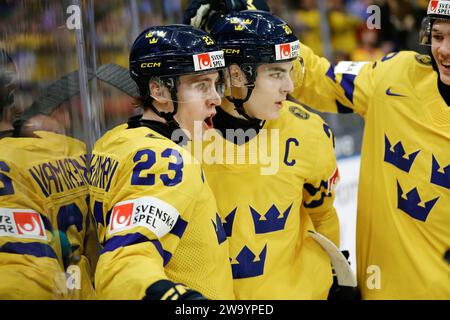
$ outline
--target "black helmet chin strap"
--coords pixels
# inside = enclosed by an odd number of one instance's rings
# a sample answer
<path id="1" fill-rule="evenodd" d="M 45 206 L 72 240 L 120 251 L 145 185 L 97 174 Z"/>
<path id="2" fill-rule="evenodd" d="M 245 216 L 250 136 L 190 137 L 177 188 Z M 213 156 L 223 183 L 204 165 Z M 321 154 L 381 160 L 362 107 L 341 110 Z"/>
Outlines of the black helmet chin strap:
<path id="1" fill-rule="evenodd" d="M 248 90 L 247 93 L 246 97 L 243 99 L 237 99 L 230 96 L 226 96 L 227 100 L 233 103 L 235 107 L 235 110 L 242 116 L 248 120 L 252 120 L 252 117 L 249 116 L 244 107 L 244 103 L 248 101 L 250 97 L 255 86 L 255 85 L 256 84 L 252 83 L 246 85 Z"/>
<path id="2" fill-rule="evenodd" d="M 246 66 L 241 66 L 242 71 L 244 72 L 249 81 L 245 86 L 247 87 L 247 94 L 245 98 L 243 99 L 237 99 L 233 97 L 229 96 L 226 97 L 228 101 L 232 102 L 235 106 L 235 110 L 242 116 L 248 120 L 254 120 L 246 111 L 244 107 L 244 103 L 248 101 L 255 87 L 256 73 L 256 66 L 250 65 L 244 65 Z"/>
<path id="3" fill-rule="evenodd" d="M 163 112 L 158 110 L 154 105 L 149 94 L 145 99 L 145 104 L 149 106 L 153 112 L 162 118 L 166 120 L 167 124 L 171 129 L 175 130 L 180 128 L 178 123 L 174 117 L 178 110 L 177 91 L 177 83 L 176 79 L 170 78 L 171 83 L 164 83 L 169 89 L 174 108 L 172 112 Z"/>

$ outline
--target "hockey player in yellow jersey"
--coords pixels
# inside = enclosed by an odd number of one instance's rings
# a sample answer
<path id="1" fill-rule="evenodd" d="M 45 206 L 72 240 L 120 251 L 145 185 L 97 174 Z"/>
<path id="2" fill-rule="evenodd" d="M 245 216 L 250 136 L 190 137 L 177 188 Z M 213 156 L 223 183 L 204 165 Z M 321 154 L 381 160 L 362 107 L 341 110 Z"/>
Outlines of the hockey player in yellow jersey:
<path id="1" fill-rule="evenodd" d="M 0 141 L 2 192 L 1 190 L 0 253 L 0 276 L 2 280 L 0 286 L 0 298 L 5 299 L 93 299 L 94 293 L 91 278 L 90 262 L 84 254 L 90 223 L 86 199 L 88 195 L 88 184 L 86 164 L 86 149 L 84 144 L 77 140 L 58 133 L 46 131 L 33 131 L 33 136 L 4 137 Z M 24 127 L 47 117 L 46 122 L 56 121 L 45 115 L 39 115 L 25 122 Z"/>
<path id="2" fill-rule="evenodd" d="M 86 146 L 79 141 L 61 134 L 58 123 L 48 115 L 39 114 L 17 121 L 13 127 L 11 118 L 3 111 L 0 145 L 0 299 L 90 299 L 94 297 L 93 287 L 91 281 L 90 262 L 84 254 L 89 222 L 86 199 L 88 191 L 86 164 Z M 5 52 L 0 51 L 0 110 L 13 107 L 14 101 L 13 91 L 16 86 L 10 80 L 15 78 L 15 69 L 12 61 Z"/>
<path id="3" fill-rule="evenodd" d="M 308 230 L 318 231 L 339 246 L 339 223 L 333 204 L 334 196 L 333 185 L 339 177 L 333 148 L 334 138 L 330 129 L 320 117 L 307 111 L 299 104 L 285 101 L 287 94 L 293 89 L 292 74 L 293 62 L 299 56 L 299 42 L 285 22 L 269 13 L 243 11 L 222 16 L 213 24 L 210 34 L 224 51 L 230 80 L 232 86 L 214 118 L 214 130 L 209 131 L 211 144 L 206 143 L 204 150 L 205 175 L 216 197 L 225 232 L 230 242 L 230 256 L 234 282 L 234 291 L 238 299 L 326 299 L 332 283 L 332 271 L 329 256 L 308 234 Z M 209 151 L 215 145 L 223 146 L 223 159 L 217 159 L 217 152 L 208 159 Z"/>
<path id="4" fill-rule="evenodd" d="M 95 143 L 91 165 L 91 206 L 96 218 L 102 249 L 95 274 L 96 293 L 100 299 L 148 299 L 152 300 L 191 299 L 233 299 L 231 268 L 229 262 L 228 245 L 217 210 L 215 199 L 205 179 L 199 162 L 181 145 L 193 136 L 195 121 L 201 122 L 203 130 L 211 125 L 211 117 L 216 113 L 215 108 L 221 101 L 220 93 L 223 89 L 219 70 L 224 67 L 223 53 L 216 47 L 215 42 L 204 32 L 182 24 L 148 28 L 139 35 L 133 44 L 130 55 L 130 68 L 131 76 L 139 87 L 144 114 L 130 119 L 127 124 L 120 125 L 109 131 Z"/>
<path id="5" fill-rule="evenodd" d="M 362 149 L 358 201 L 357 228 L 357 263 L 358 283 L 364 299 L 450 299 L 450 270 L 443 257 L 450 246 L 450 30 L 450 1 L 429 1 L 428 18 L 424 21 L 421 36 L 421 43 L 432 47 L 430 56 L 408 51 L 391 53 L 380 60 L 371 63 L 341 62 L 335 66 L 316 56 L 309 48 L 301 46 L 306 72 L 305 81 L 294 90 L 294 96 L 312 107 L 322 111 L 345 113 L 357 112 L 365 119 L 365 125 Z"/>

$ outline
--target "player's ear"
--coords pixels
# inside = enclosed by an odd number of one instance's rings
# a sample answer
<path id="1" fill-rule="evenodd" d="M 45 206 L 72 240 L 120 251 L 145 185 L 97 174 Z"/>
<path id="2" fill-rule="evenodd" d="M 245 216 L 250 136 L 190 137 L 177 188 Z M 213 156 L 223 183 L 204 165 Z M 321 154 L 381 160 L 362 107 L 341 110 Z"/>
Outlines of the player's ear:
<path id="1" fill-rule="evenodd" d="M 244 87 L 244 86 L 246 83 L 246 77 L 244 73 L 238 65 L 234 64 L 233 64 L 229 66 L 229 70 L 231 81 L 232 88 L 233 87 Z"/>
<path id="2" fill-rule="evenodd" d="M 150 95 L 155 101 L 161 103 L 165 103 L 169 101 L 170 99 L 170 95 L 167 88 L 159 81 L 153 80 L 152 79 L 149 83 Z"/>

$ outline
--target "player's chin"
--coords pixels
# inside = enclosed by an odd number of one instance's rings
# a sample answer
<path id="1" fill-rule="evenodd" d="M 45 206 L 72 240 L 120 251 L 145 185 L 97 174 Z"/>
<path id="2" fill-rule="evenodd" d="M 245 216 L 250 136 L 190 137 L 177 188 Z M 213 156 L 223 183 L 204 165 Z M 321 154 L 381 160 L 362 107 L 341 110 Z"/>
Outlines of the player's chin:
<path id="1" fill-rule="evenodd" d="M 280 114 L 280 108 L 277 107 L 273 109 L 272 108 L 271 112 L 266 114 L 265 120 L 274 120 L 279 118 Z"/>
<path id="2" fill-rule="evenodd" d="M 450 85 L 450 71 L 446 70 L 442 72 L 440 72 L 440 78 L 442 82 L 446 85 Z"/>

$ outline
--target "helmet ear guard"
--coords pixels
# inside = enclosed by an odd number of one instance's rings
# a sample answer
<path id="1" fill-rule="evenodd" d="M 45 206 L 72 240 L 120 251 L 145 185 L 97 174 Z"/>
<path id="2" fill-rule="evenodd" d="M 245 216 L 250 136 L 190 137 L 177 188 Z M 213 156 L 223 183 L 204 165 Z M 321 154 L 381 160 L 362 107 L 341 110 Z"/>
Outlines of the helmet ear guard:
<path id="1" fill-rule="evenodd" d="M 236 98 L 232 96 L 232 92 L 230 90 L 230 94 L 226 96 L 227 100 L 233 103 L 237 112 L 242 116 L 248 120 L 252 119 L 246 112 L 244 107 L 244 103 L 248 101 L 255 87 L 255 83 L 257 73 L 256 72 L 257 65 L 253 65 L 245 64 L 247 65 L 240 66 L 242 73 L 245 75 L 246 79 L 244 79 L 244 85 L 247 89 L 246 96 L 242 99 Z M 231 83 L 234 81 L 231 79 Z"/>
<path id="2" fill-rule="evenodd" d="M 247 81 L 246 86 L 249 87 L 253 86 L 254 88 L 254 82 L 256 81 L 257 73 L 257 69 L 258 65 L 256 64 L 245 64 L 241 66 L 241 68 L 247 79 Z"/>
<path id="3" fill-rule="evenodd" d="M 429 17 L 424 17 L 421 23 L 421 29 L 419 33 L 419 44 L 422 45 L 427 46 L 431 46 L 431 18 Z"/>
<path id="4" fill-rule="evenodd" d="M 149 85 L 149 93 L 150 97 L 154 100 L 160 101 L 166 100 L 166 101 L 170 100 L 167 96 L 166 91 L 170 92 L 171 91 L 172 91 L 175 85 L 174 84 L 174 79 L 169 79 L 172 81 L 167 81 L 168 79 L 165 81 L 158 77 L 154 77 L 152 78 L 151 78 L 148 85 Z"/>

